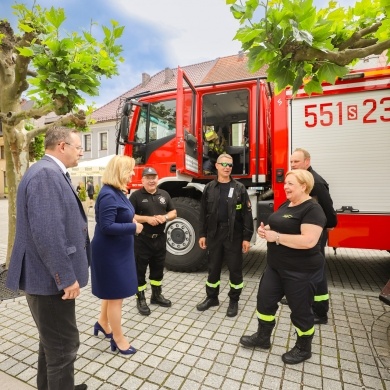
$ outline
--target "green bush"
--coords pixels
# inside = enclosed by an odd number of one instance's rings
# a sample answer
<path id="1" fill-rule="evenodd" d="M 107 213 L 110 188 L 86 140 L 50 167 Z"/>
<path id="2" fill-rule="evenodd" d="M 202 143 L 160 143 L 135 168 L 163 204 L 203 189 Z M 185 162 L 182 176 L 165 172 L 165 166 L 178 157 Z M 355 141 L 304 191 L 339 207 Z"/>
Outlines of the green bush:
<path id="1" fill-rule="evenodd" d="M 100 187 L 97 183 L 94 188 L 94 194 L 93 199 L 96 200 L 98 196 L 100 189 Z"/>
<path id="2" fill-rule="evenodd" d="M 78 196 L 81 202 L 82 201 L 86 201 L 87 197 L 87 194 L 86 189 L 83 185 L 80 190 Z"/>

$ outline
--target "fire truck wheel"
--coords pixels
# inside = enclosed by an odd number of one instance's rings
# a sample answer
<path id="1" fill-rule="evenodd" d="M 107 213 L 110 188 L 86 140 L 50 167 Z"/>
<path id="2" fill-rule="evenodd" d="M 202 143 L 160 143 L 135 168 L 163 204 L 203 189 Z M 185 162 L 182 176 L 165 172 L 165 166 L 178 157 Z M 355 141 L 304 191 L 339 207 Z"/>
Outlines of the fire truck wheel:
<path id="1" fill-rule="evenodd" d="M 167 239 L 167 253 L 165 263 L 167 269 L 180 272 L 192 272 L 205 269 L 207 260 L 205 251 L 200 248 L 198 243 L 199 237 L 199 231 L 198 227 L 199 219 L 200 201 L 189 198 L 180 197 L 172 199 L 178 215 L 176 219 L 167 223 L 166 229 Z"/>

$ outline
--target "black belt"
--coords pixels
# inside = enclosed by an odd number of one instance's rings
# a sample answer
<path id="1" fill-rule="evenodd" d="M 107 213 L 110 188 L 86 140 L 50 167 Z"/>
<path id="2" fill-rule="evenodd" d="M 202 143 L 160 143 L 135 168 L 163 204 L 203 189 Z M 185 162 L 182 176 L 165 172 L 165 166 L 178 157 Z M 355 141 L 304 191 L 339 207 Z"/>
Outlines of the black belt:
<path id="1" fill-rule="evenodd" d="M 153 238 L 153 239 L 158 237 L 159 236 L 163 234 L 164 233 L 156 234 L 150 234 L 144 233 L 142 230 L 140 234 L 145 236 L 149 238 Z"/>

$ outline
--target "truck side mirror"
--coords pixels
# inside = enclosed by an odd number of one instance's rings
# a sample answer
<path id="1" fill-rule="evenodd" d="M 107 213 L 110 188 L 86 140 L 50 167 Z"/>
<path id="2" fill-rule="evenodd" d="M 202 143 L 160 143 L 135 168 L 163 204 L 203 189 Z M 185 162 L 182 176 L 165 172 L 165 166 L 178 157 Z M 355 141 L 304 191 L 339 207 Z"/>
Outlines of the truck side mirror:
<path id="1" fill-rule="evenodd" d="M 125 142 L 128 140 L 129 128 L 129 120 L 128 116 L 123 116 L 121 120 L 120 127 L 119 132 L 120 130 L 120 135 L 123 141 Z"/>

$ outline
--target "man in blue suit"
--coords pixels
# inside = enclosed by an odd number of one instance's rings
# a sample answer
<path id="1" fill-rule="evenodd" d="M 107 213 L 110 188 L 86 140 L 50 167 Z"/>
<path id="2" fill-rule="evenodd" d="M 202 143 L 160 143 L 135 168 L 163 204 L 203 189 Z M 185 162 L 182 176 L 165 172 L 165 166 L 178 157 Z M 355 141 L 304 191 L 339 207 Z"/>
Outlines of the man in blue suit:
<path id="1" fill-rule="evenodd" d="M 87 219 L 81 203 L 71 183 L 66 168 L 77 166 L 82 151 L 80 137 L 74 129 L 64 128 L 48 129 L 45 141 L 45 156 L 27 170 L 18 187 L 17 200 L 16 235 L 10 262 L 6 285 L 13 290 L 19 289 L 25 291 L 28 304 L 39 333 L 39 348 L 37 382 L 37 390 L 87 390 L 87 384 L 74 385 L 74 364 L 79 346 L 79 334 L 76 322 L 75 300 L 80 294 L 80 289 L 88 284 L 88 268 L 90 260 L 90 243 L 88 234 Z"/>

